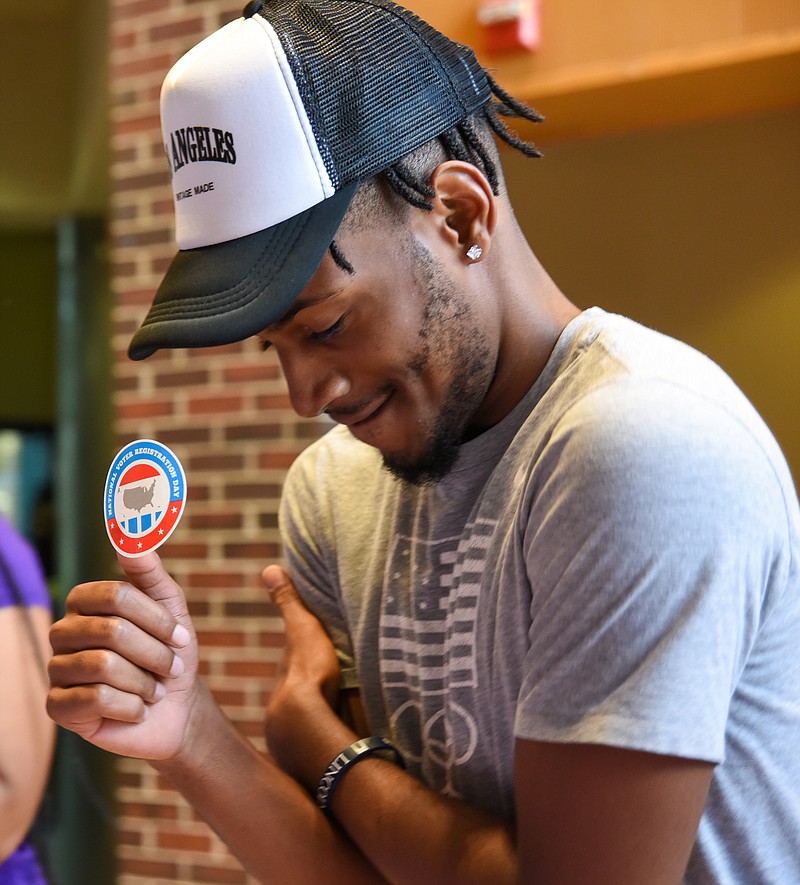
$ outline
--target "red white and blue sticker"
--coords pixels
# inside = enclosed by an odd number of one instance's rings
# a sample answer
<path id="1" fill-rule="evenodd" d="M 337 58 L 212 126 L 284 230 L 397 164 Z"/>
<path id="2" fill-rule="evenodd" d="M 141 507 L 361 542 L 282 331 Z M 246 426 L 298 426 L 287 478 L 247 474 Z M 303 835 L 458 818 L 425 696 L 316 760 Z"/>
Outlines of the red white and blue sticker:
<path id="1" fill-rule="evenodd" d="M 170 449 L 157 441 L 144 439 L 132 442 L 121 449 L 112 462 L 106 481 L 104 506 L 106 530 L 115 549 L 124 556 L 137 557 L 156 549 L 167 540 L 176 528 L 184 510 L 187 489 L 184 471 L 178 459 Z"/>

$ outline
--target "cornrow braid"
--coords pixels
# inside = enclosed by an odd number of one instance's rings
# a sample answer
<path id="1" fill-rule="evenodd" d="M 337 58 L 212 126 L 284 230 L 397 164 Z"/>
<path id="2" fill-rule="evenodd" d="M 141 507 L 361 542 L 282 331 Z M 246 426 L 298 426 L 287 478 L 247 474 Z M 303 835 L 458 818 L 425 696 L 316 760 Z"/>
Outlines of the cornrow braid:
<path id="1" fill-rule="evenodd" d="M 486 73 L 493 99 L 485 104 L 479 118 L 477 114 L 439 135 L 438 139 L 448 158 L 474 163 L 484 172 L 495 196 L 499 193 L 499 176 L 497 166 L 478 130 L 478 120 L 483 119 L 491 130 L 506 144 L 529 157 L 537 158 L 542 156 L 537 147 L 512 131 L 502 118 L 515 116 L 533 122 L 540 122 L 544 118 L 537 111 L 515 98 Z M 382 173 L 393 190 L 415 207 L 430 211 L 432 193 L 428 183 L 419 176 L 414 176 L 402 162 L 398 162 L 385 169 Z"/>
<path id="2" fill-rule="evenodd" d="M 512 132 L 502 117 L 516 117 L 539 123 L 543 118 L 538 112 L 512 96 L 486 72 L 492 98 L 481 109 L 432 140 L 389 166 L 379 173 L 390 189 L 401 197 L 406 204 L 427 211 L 432 211 L 434 193 L 428 179 L 432 166 L 440 162 L 442 150 L 446 159 L 454 159 L 473 164 L 483 172 L 494 194 L 499 195 L 501 174 L 492 132 L 503 142 L 529 157 L 542 157 L 535 145 Z M 354 271 L 334 240 L 330 246 L 330 252 L 337 265 L 351 275 Z M 363 205 L 367 212 L 379 204 L 377 190 L 370 189 Z"/>
<path id="3" fill-rule="evenodd" d="M 421 195 L 429 199 L 433 199 L 435 192 L 428 182 L 417 182 L 413 173 L 404 162 L 401 160 L 393 164 L 393 169 L 405 184 L 414 190 L 418 190 Z"/>
<path id="4" fill-rule="evenodd" d="M 500 86 L 496 82 L 487 72 L 486 74 L 492 93 L 496 100 L 486 104 L 484 108 L 484 114 L 493 131 L 502 141 L 529 157 L 537 158 L 543 156 L 533 143 L 525 140 L 510 130 L 501 117 L 517 116 L 535 123 L 543 120 L 542 115 L 527 105 L 515 98 Z"/>
<path id="5" fill-rule="evenodd" d="M 499 192 L 499 181 L 496 164 L 490 156 L 480 138 L 472 119 L 468 118 L 459 125 L 459 130 L 463 138 L 480 161 L 484 172 L 491 187 L 492 191 L 496 196 Z"/>
<path id="6" fill-rule="evenodd" d="M 423 210 L 430 211 L 433 209 L 433 204 L 425 196 L 422 185 L 409 181 L 405 176 L 400 174 L 397 169 L 398 163 L 384 169 L 382 174 L 384 175 L 392 189 L 412 205 Z"/>

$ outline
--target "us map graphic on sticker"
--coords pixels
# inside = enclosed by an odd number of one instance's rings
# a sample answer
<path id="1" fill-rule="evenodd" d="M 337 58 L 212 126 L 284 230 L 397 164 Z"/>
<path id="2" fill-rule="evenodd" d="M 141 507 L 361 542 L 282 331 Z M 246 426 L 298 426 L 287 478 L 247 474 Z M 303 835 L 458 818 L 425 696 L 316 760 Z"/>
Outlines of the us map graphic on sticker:
<path id="1" fill-rule="evenodd" d="M 112 462 L 106 479 L 104 509 L 107 534 L 116 550 L 124 556 L 135 557 L 156 549 L 167 540 L 176 528 L 184 510 L 187 489 L 184 471 L 177 457 L 168 447 L 156 441 L 144 439 L 129 443 L 118 452 Z"/>

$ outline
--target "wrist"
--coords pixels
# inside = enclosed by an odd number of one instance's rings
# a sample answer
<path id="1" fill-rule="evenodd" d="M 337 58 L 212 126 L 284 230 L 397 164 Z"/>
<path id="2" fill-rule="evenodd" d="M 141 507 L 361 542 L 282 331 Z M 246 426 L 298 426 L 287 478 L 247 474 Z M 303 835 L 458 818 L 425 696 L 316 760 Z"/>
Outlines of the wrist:
<path id="1" fill-rule="evenodd" d="M 405 770 L 405 761 L 397 748 L 384 737 L 372 736 L 356 740 L 339 753 L 331 762 L 324 771 L 317 787 L 315 797 L 320 808 L 327 813 L 331 813 L 333 797 L 336 790 L 346 774 L 358 763 L 371 756 L 378 754 L 384 756 L 401 768 Z"/>
<path id="2" fill-rule="evenodd" d="M 321 773 L 339 751 L 359 737 L 342 721 L 319 692 L 302 683 L 295 687 L 283 682 L 273 694 L 268 704 L 265 725 L 265 737 L 268 750 L 276 763 L 288 774 L 313 794 L 317 788 Z"/>
<path id="3" fill-rule="evenodd" d="M 228 721 L 207 686 L 197 679 L 185 700 L 185 718 L 183 728 L 173 753 L 168 756 L 150 760 L 153 767 L 164 773 L 174 770 L 183 769 L 190 771 L 194 768 L 199 769 L 207 762 L 208 742 L 218 737 Z"/>

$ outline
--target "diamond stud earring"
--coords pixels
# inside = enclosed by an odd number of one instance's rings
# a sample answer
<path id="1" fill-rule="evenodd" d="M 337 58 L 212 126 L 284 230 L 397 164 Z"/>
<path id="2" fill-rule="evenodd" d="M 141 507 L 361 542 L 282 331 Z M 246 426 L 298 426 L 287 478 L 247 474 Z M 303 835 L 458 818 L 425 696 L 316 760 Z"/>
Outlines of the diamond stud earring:
<path id="1" fill-rule="evenodd" d="M 467 250 L 466 254 L 469 259 L 473 261 L 477 261 L 481 257 L 483 250 L 478 244 L 474 244 Z"/>

